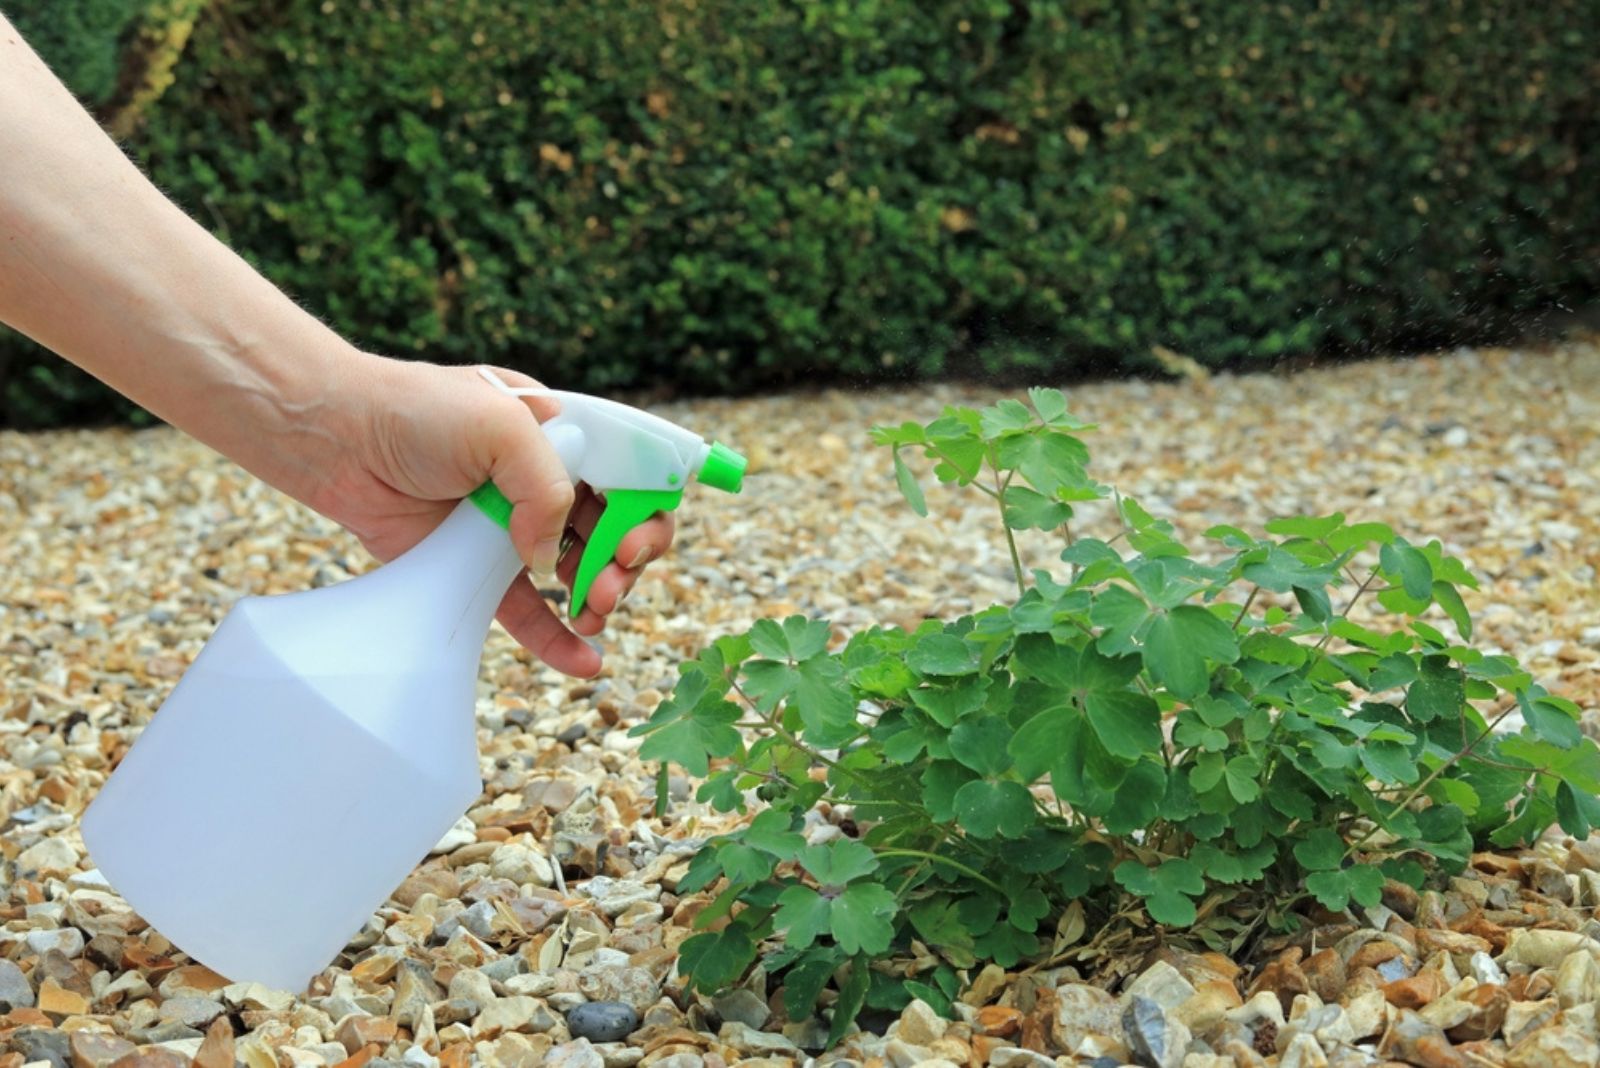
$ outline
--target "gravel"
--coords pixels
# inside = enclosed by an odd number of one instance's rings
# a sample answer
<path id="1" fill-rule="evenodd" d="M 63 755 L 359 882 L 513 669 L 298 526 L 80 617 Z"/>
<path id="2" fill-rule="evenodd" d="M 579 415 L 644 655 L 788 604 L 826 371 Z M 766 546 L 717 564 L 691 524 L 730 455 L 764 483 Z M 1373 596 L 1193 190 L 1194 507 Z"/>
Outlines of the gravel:
<path id="1" fill-rule="evenodd" d="M 69 1033 L 110 1032 L 144 1046 L 144 1063 L 188 1063 L 203 1026 L 237 1029 L 236 1060 L 248 1068 L 383 1063 L 424 1068 L 537 1064 L 703 1066 L 803 1062 L 821 1042 L 819 1021 L 783 1022 L 781 1002 L 755 993 L 715 1003 L 686 994 L 672 964 L 704 899 L 674 892 L 698 843 L 732 824 L 691 800 L 690 784 L 674 778 L 669 816 L 653 819 L 654 774 L 625 732 L 664 699 L 680 660 L 717 635 L 795 612 L 832 619 L 841 631 L 970 611 L 1011 590 L 1009 558 L 986 503 L 930 487 L 928 521 L 900 502 L 886 454 L 866 444 L 869 425 L 935 417 L 945 403 L 986 404 L 1017 391 L 952 385 L 658 404 L 654 410 L 744 450 L 753 462 L 743 495 L 690 494 L 671 559 L 653 568 L 606 632 L 607 666 L 599 680 L 567 680 L 535 664 L 497 629 L 487 646 L 477 703 L 484 795 L 307 992 L 231 984 L 196 965 L 126 908 L 85 857 L 74 821 L 236 598 L 326 585 L 372 566 L 352 538 L 170 429 L 0 434 L 0 1068 L 70 1060 Z M 1584 338 L 1545 350 L 1477 349 L 1407 360 L 1174 383 L 1118 382 L 1071 389 L 1075 412 L 1097 423 L 1092 471 L 1195 540 L 1214 523 L 1254 526 L 1279 513 L 1336 511 L 1390 523 L 1412 540 L 1439 539 L 1483 580 L 1465 599 L 1479 621 L 1478 644 L 1517 654 L 1542 683 L 1594 712 L 1600 687 L 1600 346 Z M 1450 888 L 1265 947 L 1255 961 L 1196 960 L 1163 952 L 1101 990 L 1066 968 L 1028 977 L 987 971 L 950 1022 L 914 1006 L 882 1036 L 857 1034 L 835 1056 L 1020 1065 L 1136 1056 L 1154 1064 L 1357 1064 L 1376 1051 L 1422 1063 L 1578 1064 L 1595 1049 L 1600 849 L 1553 839 L 1524 855 L 1483 856 Z M 610 1001 L 638 1017 L 626 1036 L 590 1024 Z M 1109 534 L 1107 509 L 1089 506 L 1081 530 Z M 1049 560 L 1046 542 L 1024 539 L 1023 552 Z"/>

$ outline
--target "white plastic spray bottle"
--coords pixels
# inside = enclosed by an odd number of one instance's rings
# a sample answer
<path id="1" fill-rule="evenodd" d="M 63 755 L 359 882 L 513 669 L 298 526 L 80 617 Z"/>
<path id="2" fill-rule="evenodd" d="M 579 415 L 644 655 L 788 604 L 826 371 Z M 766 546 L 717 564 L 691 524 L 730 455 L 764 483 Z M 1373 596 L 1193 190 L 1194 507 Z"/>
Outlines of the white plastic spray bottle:
<path id="1" fill-rule="evenodd" d="M 480 654 L 498 604 L 523 567 L 506 531 L 511 505 L 490 483 L 460 504 L 439 528 L 401 557 L 359 578 L 323 589 L 242 599 L 234 606 L 81 819 L 82 836 L 100 871 L 142 917 L 191 957 L 226 977 L 298 992 L 334 958 L 377 908 L 481 793 L 473 707 Z M 562 412 L 542 426 L 570 476 L 602 493 L 606 505 L 581 559 L 570 603 L 574 618 L 625 534 L 655 512 L 676 508 L 690 480 L 738 493 L 746 463 L 741 456 L 665 420 L 612 401 L 554 391 Z"/>

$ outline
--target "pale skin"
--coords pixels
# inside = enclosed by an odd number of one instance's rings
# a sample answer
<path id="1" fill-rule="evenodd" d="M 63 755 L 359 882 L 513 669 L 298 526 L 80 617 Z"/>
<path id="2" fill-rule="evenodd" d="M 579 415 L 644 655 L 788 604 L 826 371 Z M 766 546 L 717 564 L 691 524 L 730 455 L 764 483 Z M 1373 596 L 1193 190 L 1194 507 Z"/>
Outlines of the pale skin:
<path id="1" fill-rule="evenodd" d="M 510 536 L 529 570 L 571 584 L 584 537 L 598 518 L 600 503 L 584 486 L 575 491 L 537 423 L 560 410 L 551 398 L 511 398 L 486 383 L 474 369 L 394 360 L 364 352 L 326 327 L 199 226 L 148 181 L 0 15 L 0 318 L 275 487 L 347 528 L 380 560 L 390 560 L 422 539 L 472 490 L 490 478 L 513 503 Z M 594 585 L 583 613 L 569 629 L 529 581 L 514 583 L 497 614 L 517 642 L 564 674 L 593 676 L 601 657 L 589 644 L 648 562 L 664 554 L 674 535 L 671 515 L 660 515 L 631 531 Z M 514 387 L 539 385 L 525 375 L 499 369 L 500 378 Z M 564 531 L 577 542 L 561 556 Z"/>

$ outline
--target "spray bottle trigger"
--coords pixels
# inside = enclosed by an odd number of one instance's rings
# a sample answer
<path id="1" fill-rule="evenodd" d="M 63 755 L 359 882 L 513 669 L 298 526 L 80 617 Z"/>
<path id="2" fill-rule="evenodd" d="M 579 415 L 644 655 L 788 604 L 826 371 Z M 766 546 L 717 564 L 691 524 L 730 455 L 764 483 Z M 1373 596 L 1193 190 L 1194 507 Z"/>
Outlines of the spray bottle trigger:
<path id="1" fill-rule="evenodd" d="M 593 582 L 613 558 L 627 533 L 659 512 L 674 511 L 682 501 L 683 491 L 628 490 L 618 489 L 606 491 L 604 509 L 588 539 L 573 582 L 570 615 L 574 620 L 579 616 L 585 604 Z"/>

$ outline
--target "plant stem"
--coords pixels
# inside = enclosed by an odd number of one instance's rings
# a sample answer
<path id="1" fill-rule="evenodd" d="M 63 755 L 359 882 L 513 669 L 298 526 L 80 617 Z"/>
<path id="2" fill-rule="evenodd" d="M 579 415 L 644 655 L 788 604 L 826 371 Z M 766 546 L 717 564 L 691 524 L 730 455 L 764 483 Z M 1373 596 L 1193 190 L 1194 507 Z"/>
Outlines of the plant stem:
<path id="1" fill-rule="evenodd" d="M 921 850 L 905 849 L 878 850 L 878 856 L 906 856 L 922 858 L 926 861 L 941 863 L 960 872 L 1003 895 L 1007 894 L 1003 887 L 974 869 L 951 859 Z"/>
<path id="2" fill-rule="evenodd" d="M 1260 592 L 1260 586 L 1254 586 L 1236 618 L 1232 628 L 1235 632 L 1239 629 L 1253 603 Z"/>
<path id="3" fill-rule="evenodd" d="M 994 495 L 1000 511 L 1002 528 L 1005 534 L 1015 577 L 1018 586 L 1019 596 L 1026 593 L 1026 582 L 1015 538 L 1014 532 L 1005 521 L 1004 506 L 1004 492 L 1009 486 L 1012 477 L 1008 474 L 1002 483 L 999 468 L 995 467 L 996 491 Z"/>
<path id="4" fill-rule="evenodd" d="M 1341 619 L 1347 619 L 1356 604 L 1378 576 L 1378 569 L 1374 569 L 1361 584 L 1340 614 Z M 1333 635 L 1331 627 L 1314 649 L 1321 651 L 1330 642 Z"/>

